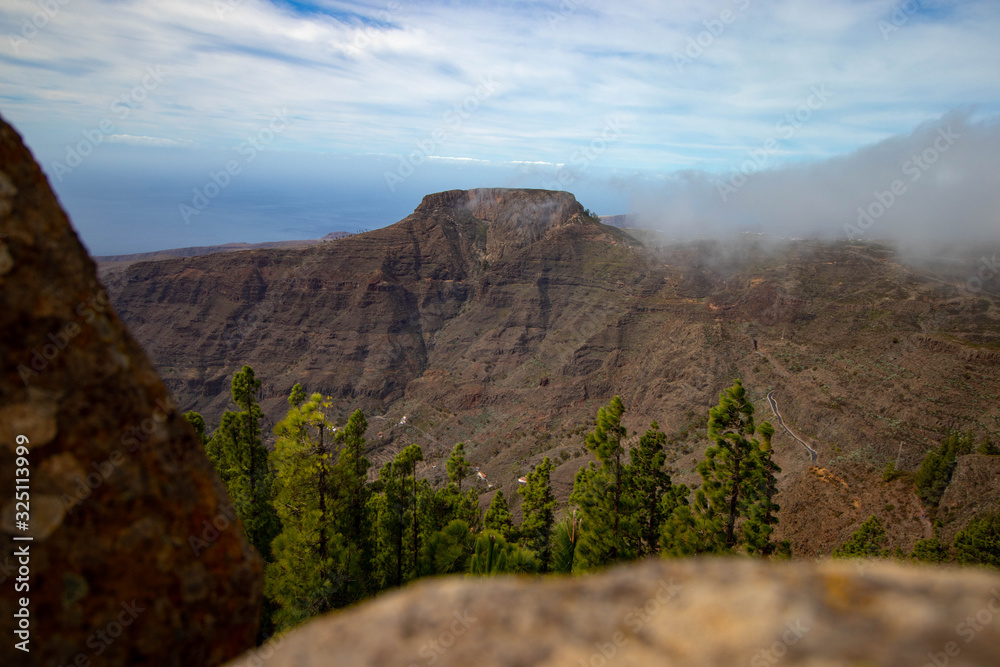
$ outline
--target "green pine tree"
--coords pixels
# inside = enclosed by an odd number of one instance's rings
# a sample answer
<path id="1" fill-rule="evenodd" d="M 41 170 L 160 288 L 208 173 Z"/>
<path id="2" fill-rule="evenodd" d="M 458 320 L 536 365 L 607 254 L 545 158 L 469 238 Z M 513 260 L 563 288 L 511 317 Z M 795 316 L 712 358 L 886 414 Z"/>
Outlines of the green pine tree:
<path id="1" fill-rule="evenodd" d="M 965 528 L 957 534 L 953 542 L 953 549 L 956 562 L 963 565 L 987 565 L 1000 569 L 1000 511 L 972 518 Z"/>
<path id="2" fill-rule="evenodd" d="M 367 480 L 370 463 L 365 455 L 367 422 L 362 410 L 356 410 L 350 417 L 344 427 L 335 432 L 339 453 L 333 472 L 336 485 L 335 510 L 335 530 L 344 537 L 347 562 L 343 564 L 343 571 L 348 583 L 348 596 L 352 602 L 373 591 L 374 585 L 370 577 L 371 567 L 371 518 L 368 512 L 371 489 Z"/>
<path id="3" fill-rule="evenodd" d="M 471 465 L 465 458 L 465 452 L 464 443 L 460 443 L 456 444 L 451 455 L 447 461 L 446 464 L 449 481 L 457 485 L 459 492 L 461 492 L 461 481 L 470 474 Z"/>
<path id="4" fill-rule="evenodd" d="M 661 527 L 661 555 L 669 557 L 687 557 L 705 554 L 719 554 L 727 552 L 723 538 L 723 517 L 714 512 L 704 491 L 700 488 L 696 490 L 693 501 L 687 502 L 689 492 L 685 486 L 682 493 L 678 493 L 672 511 L 667 517 Z"/>
<path id="5" fill-rule="evenodd" d="M 203 447 L 207 441 L 206 434 L 206 425 L 203 417 L 197 412 L 192 410 L 184 413 L 184 417 L 191 425 L 194 429 L 198 437 L 200 443 Z"/>
<path id="6" fill-rule="evenodd" d="M 507 502 L 502 490 L 498 489 L 492 500 L 490 505 L 484 516 L 483 524 L 486 529 L 495 531 L 508 541 L 512 541 L 516 540 L 515 529 L 512 516 L 509 510 Z"/>
<path id="7" fill-rule="evenodd" d="M 464 455 L 464 443 L 458 443 L 446 463 L 450 481 L 443 487 L 435 492 L 427 486 L 420 502 L 422 521 L 422 535 L 430 535 L 443 529 L 449 522 L 458 519 L 467 523 L 472 530 L 477 530 L 481 523 L 481 511 L 479 507 L 478 492 L 474 487 L 463 494 L 461 490 L 461 482 L 468 475 L 471 468 Z"/>
<path id="8" fill-rule="evenodd" d="M 910 555 L 910 559 L 920 562 L 939 564 L 949 561 L 949 556 L 947 548 L 941 542 L 936 534 L 934 537 L 920 540 L 915 543 L 913 550 Z"/>
<path id="9" fill-rule="evenodd" d="M 742 526 L 742 532 L 747 552 L 754 555 L 771 556 L 779 549 L 779 545 L 772 541 L 774 529 L 778 522 L 777 513 L 781 507 L 773 500 L 778 493 L 776 475 L 781 472 L 780 467 L 773 461 L 771 441 L 774 431 L 773 427 L 766 421 L 756 428 L 760 438 L 758 446 L 752 451 L 753 464 L 756 471 L 756 492 L 751 502 L 748 514 Z M 782 552 L 790 548 L 790 544 L 781 546 Z"/>
<path id="10" fill-rule="evenodd" d="M 290 407 L 299 407 L 308 398 L 300 383 L 296 383 L 291 390 L 288 400 Z"/>
<path id="11" fill-rule="evenodd" d="M 554 467 L 547 456 L 526 477 L 527 483 L 519 488 L 518 492 L 522 498 L 521 508 L 523 516 L 520 532 L 521 544 L 534 552 L 539 562 L 540 572 L 547 572 L 551 554 L 551 532 L 554 521 L 554 514 L 556 503 L 550 484 L 550 476 Z"/>
<path id="12" fill-rule="evenodd" d="M 746 397 L 746 392 L 740 380 L 735 380 L 733 385 L 724 391 L 718 404 L 709 411 L 708 435 L 713 444 L 706 449 L 706 458 L 697 467 L 703 482 L 700 490 L 708 507 L 700 500 L 695 504 L 711 519 L 721 519 L 722 534 L 717 537 L 724 551 L 734 551 L 743 541 L 737 525 L 742 518 L 749 516 L 752 504 L 761 500 L 762 457 L 759 452 L 763 444 L 753 437 L 757 432 L 753 417 L 755 408 Z M 774 429 L 764 422 L 761 433 L 765 438 L 769 438 Z"/>
<path id="13" fill-rule="evenodd" d="M 272 506 L 274 474 L 260 436 L 260 425 L 264 415 L 256 398 L 262 384 L 248 365 L 233 377 L 231 388 L 233 400 L 240 409 L 236 412 L 224 412 L 220 425 L 206 445 L 206 453 L 213 463 L 231 498 L 250 542 L 267 562 L 271 561 L 271 542 L 280 530 L 280 523 Z"/>
<path id="14" fill-rule="evenodd" d="M 875 557 L 886 558 L 889 554 L 889 549 L 885 548 L 886 534 L 884 527 L 878 517 L 873 515 L 864 522 L 841 547 L 834 550 L 833 558 L 867 558 Z"/>
<path id="15" fill-rule="evenodd" d="M 274 454 L 276 477 L 274 506 L 282 522 L 282 531 L 273 542 L 275 560 L 267 566 L 265 585 L 266 593 L 279 607 L 276 618 L 279 629 L 286 629 L 309 617 L 351 602 L 346 583 L 348 576 L 344 566 L 346 541 L 336 528 L 338 488 L 335 473 L 335 441 L 332 424 L 325 417 L 323 409 L 329 407 L 318 393 L 298 406 L 291 407 L 286 417 L 275 426 L 276 442 Z"/>
<path id="16" fill-rule="evenodd" d="M 673 509 L 661 525 L 660 538 L 663 555 L 675 557 L 708 554 L 731 553 L 742 547 L 750 554 L 788 556 L 791 545 L 786 541 L 776 545 L 771 541 L 779 507 L 774 501 L 777 491 L 776 476 L 781 470 L 772 460 L 771 439 L 775 430 L 767 421 L 755 426 L 753 405 L 747 398 L 741 381 L 737 380 L 720 395 L 720 402 L 709 411 L 708 436 L 712 443 L 706 450 L 704 459 L 697 467 L 703 482 L 689 504 L 686 486 L 665 499 Z"/>
<path id="17" fill-rule="evenodd" d="M 640 439 L 638 445 L 629 451 L 631 463 L 627 470 L 635 496 L 637 530 L 635 544 L 630 550 L 640 557 L 659 552 L 659 532 L 664 519 L 664 495 L 671 492 L 671 477 L 664 469 L 666 457 L 664 447 L 667 437 L 659 428 L 657 422 L 653 421 L 647 431 Z"/>
<path id="18" fill-rule="evenodd" d="M 577 472 L 569 502 L 578 506 L 582 527 L 576 549 L 574 564 L 575 571 L 584 571 L 605 566 L 616 561 L 634 558 L 639 527 L 636 521 L 634 495 L 624 461 L 625 451 L 623 445 L 627 430 L 620 424 L 624 408 L 620 397 L 615 396 L 608 405 L 599 409 L 594 431 L 587 436 L 586 445 L 598 461 Z"/>
<path id="19" fill-rule="evenodd" d="M 373 557 L 372 568 L 376 586 L 380 590 L 396 587 L 402 584 L 403 542 L 405 523 L 405 497 L 403 491 L 403 480 L 398 467 L 391 461 L 387 461 L 380 470 L 376 485 L 378 492 L 370 496 L 368 504 L 368 513 L 373 519 Z"/>
<path id="20" fill-rule="evenodd" d="M 371 498 L 369 505 L 375 524 L 375 547 L 373 568 L 376 580 L 382 588 L 396 587 L 416 576 L 419 570 L 420 513 L 417 505 L 419 486 L 414 473 L 416 463 L 424 459 L 419 445 L 413 444 L 401 451 L 392 462 L 386 463 L 380 471 L 379 480 L 381 492 Z"/>
<path id="21" fill-rule="evenodd" d="M 916 475 L 915 482 L 917 493 L 926 506 L 933 508 L 937 507 L 950 481 L 957 464 L 958 456 L 969 454 L 973 451 L 974 443 L 971 431 L 967 433 L 952 431 L 942 442 L 939 448 L 928 453 L 925 457 Z"/>

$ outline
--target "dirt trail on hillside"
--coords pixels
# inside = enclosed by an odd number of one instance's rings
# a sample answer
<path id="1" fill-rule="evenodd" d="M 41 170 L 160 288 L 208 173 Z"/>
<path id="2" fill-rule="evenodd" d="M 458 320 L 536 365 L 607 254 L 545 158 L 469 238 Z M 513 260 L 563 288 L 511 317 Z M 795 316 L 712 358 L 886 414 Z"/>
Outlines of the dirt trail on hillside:
<path id="1" fill-rule="evenodd" d="M 776 402 L 773 396 L 773 390 L 767 394 L 767 399 L 775 416 L 783 429 L 792 437 L 804 446 L 809 453 L 813 463 L 818 463 L 818 453 L 786 426 L 778 410 Z"/>

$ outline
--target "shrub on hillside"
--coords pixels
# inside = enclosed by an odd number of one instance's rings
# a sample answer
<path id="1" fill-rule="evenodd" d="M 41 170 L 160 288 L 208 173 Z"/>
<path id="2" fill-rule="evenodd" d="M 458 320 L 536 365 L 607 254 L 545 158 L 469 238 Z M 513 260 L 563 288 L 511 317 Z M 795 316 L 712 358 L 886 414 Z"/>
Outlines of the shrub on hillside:
<path id="1" fill-rule="evenodd" d="M 1000 448 L 989 440 L 984 438 L 976 452 L 983 455 L 993 456 L 1000 455 Z"/>
<path id="2" fill-rule="evenodd" d="M 957 456 L 969 454 L 973 451 L 974 444 L 971 432 L 963 434 L 954 430 L 941 444 L 937 450 L 929 452 L 923 461 L 915 479 L 917 494 L 926 505 L 936 507 L 939 503 L 951 479 L 957 463 Z"/>

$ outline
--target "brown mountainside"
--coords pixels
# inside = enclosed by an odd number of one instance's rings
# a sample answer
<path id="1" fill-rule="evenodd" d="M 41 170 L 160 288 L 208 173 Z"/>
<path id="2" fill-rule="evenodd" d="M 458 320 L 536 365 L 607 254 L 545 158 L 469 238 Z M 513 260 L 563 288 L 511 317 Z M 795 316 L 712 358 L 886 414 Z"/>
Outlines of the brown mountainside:
<path id="1" fill-rule="evenodd" d="M 893 543 L 905 549 L 931 532 L 906 478 L 883 484 L 880 471 L 891 458 L 904 470 L 915 470 L 927 449 L 951 428 L 967 428 L 1000 439 L 1000 334 L 998 301 L 986 291 L 971 292 L 961 271 L 953 278 L 908 267 L 882 246 L 840 242 L 770 242 L 754 235 L 729 245 L 705 243 L 654 248 L 619 229 L 597 223 L 568 192 L 484 189 L 429 194 L 410 217 L 383 229 L 306 248 L 261 250 L 140 263 L 102 273 L 116 309 L 155 362 L 183 409 L 197 409 L 213 427 L 229 404 L 229 379 L 246 362 L 264 381 L 263 405 L 272 424 L 283 416 L 292 384 L 331 395 L 341 416 L 361 407 L 369 416 L 372 457 L 381 462 L 412 441 L 423 445 L 426 458 L 422 474 L 443 480 L 443 460 L 455 442 L 463 441 L 492 486 L 515 498 L 516 480 L 546 455 L 558 461 L 554 484 L 561 501 L 568 495 L 575 471 L 589 459 L 582 446 L 588 419 L 615 394 L 624 397 L 629 430 L 644 430 L 654 418 L 670 434 L 675 481 L 698 482 L 693 467 L 703 452 L 706 410 L 735 376 L 743 379 L 762 419 L 775 420 L 765 396 L 771 390 L 786 425 L 819 453 L 814 464 L 803 446 L 782 429 L 774 438 L 782 474 L 782 531 L 800 554 L 828 552 L 873 512 L 884 519 Z M 493 495 L 484 483 L 484 504 Z"/>

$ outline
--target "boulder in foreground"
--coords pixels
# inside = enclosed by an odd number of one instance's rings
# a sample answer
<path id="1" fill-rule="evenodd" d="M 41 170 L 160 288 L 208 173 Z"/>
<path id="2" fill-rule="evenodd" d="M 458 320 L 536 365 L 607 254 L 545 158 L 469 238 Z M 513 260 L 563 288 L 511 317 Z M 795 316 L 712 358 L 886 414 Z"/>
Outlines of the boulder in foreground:
<path id="1" fill-rule="evenodd" d="M 588 577 L 542 580 L 510 577 L 486 579 L 448 578 L 421 582 L 354 608 L 318 618 L 229 664 L 233 667 L 318 667 L 322 665 L 476 667 L 501 666 L 582 667 L 658 665 L 712 667 L 788 665 L 849 666 L 997 665 L 1000 654 L 1000 575 L 976 570 L 934 569 L 868 562 L 772 563 L 742 559 L 647 561 Z"/>
<path id="2" fill-rule="evenodd" d="M 1 665 L 215 665 L 254 645 L 262 588 L 261 564 L 234 518 L 229 500 L 190 425 L 177 411 L 146 355 L 110 307 L 94 267 L 39 168 L 14 130 L 0 119 L 0 636 Z M 16 479 L 29 487 L 27 521 L 22 525 L 15 495 L 15 467 L 28 469 Z M 29 653 L 14 647 L 27 636 Z"/>

